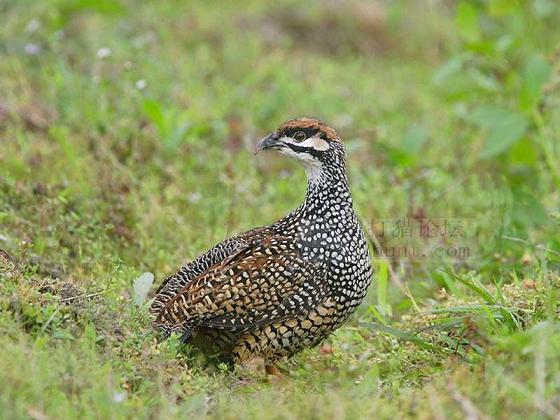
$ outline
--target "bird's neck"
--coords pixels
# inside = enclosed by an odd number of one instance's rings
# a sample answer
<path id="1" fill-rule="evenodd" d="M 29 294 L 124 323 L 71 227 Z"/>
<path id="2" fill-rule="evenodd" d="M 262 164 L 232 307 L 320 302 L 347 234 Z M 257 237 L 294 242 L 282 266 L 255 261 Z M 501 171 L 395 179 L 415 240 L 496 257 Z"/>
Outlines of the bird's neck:
<path id="1" fill-rule="evenodd" d="M 349 188 L 344 162 L 341 162 L 336 165 L 318 168 L 306 168 L 307 178 L 307 190 L 305 199 L 300 208 L 300 210 L 308 215 L 325 215 L 328 211 L 345 212 L 352 213 L 352 200 Z"/>

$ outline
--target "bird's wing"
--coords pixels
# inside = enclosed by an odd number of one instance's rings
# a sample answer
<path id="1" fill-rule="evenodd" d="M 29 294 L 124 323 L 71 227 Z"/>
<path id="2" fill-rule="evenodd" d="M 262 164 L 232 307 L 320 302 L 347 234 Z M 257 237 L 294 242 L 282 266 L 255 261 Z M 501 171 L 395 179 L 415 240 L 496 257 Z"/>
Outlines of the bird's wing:
<path id="1" fill-rule="evenodd" d="M 156 322 L 172 331 L 183 324 L 192 327 L 201 326 L 231 330 L 241 330 L 294 316 L 311 309 L 323 301 L 329 292 L 323 269 L 314 262 L 304 260 L 292 247 L 293 243 L 291 239 L 277 236 L 258 241 L 237 252 L 222 262 L 213 266 L 190 282 L 169 301 L 161 312 Z"/>
<path id="2" fill-rule="evenodd" d="M 264 237 L 268 232 L 266 228 L 256 228 L 243 233 L 228 239 L 218 244 L 191 262 L 187 263 L 178 271 L 164 280 L 157 289 L 156 294 L 150 308 L 151 313 L 157 315 L 174 296 L 193 279 L 202 274 L 212 266 L 221 262 L 236 252 L 246 247 L 253 241 Z"/>

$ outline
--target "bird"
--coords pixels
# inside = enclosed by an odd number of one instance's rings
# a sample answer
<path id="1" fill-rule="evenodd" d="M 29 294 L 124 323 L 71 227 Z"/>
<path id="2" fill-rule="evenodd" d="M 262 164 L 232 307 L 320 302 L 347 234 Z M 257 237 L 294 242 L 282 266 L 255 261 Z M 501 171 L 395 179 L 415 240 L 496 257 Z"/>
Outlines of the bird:
<path id="1" fill-rule="evenodd" d="M 303 117 L 288 120 L 258 142 L 255 153 L 267 150 L 276 151 L 301 163 L 306 172 L 307 186 L 304 201 L 294 210 L 271 225 L 255 228 L 226 239 L 180 269 L 161 283 L 150 307 L 154 328 L 166 337 L 175 332 L 183 342 L 190 342 L 204 349 L 212 348 L 238 365 L 262 364 L 267 372 L 276 370 L 275 363 L 302 350 L 319 344 L 346 321 L 364 299 L 371 281 L 372 269 L 368 244 L 354 209 L 347 176 L 344 144 L 334 129 L 316 118 Z"/>

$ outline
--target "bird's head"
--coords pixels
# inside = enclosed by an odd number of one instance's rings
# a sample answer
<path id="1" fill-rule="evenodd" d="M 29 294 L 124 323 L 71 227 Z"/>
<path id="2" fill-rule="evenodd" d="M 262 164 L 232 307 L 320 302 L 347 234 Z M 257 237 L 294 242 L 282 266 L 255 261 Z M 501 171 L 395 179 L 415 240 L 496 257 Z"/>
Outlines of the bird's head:
<path id="1" fill-rule="evenodd" d="M 284 122 L 273 132 L 263 138 L 258 144 L 255 151 L 256 153 L 262 150 L 277 150 L 282 154 L 294 158 L 303 164 L 310 179 L 323 175 L 329 169 L 344 169 L 344 147 L 337 133 L 323 122 L 314 118 L 298 118 Z"/>

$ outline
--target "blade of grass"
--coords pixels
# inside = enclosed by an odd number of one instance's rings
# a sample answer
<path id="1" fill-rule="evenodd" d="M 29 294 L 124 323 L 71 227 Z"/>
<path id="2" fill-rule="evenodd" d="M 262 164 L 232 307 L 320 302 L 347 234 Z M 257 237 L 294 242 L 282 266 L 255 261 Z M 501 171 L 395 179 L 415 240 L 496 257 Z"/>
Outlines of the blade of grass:
<path id="1" fill-rule="evenodd" d="M 454 273 L 447 271 L 448 275 L 449 275 L 454 279 L 458 281 L 474 292 L 482 298 L 485 302 L 489 304 L 494 305 L 498 304 L 498 303 L 492 294 L 477 280 L 473 278 L 468 280 Z"/>
<path id="2" fill-rule="evenodd" d="M 388 315 L 387 298 L 387 287 L 388 275 L 387 262 L 383 260 L 378 260 L 377 285 L 377 296 L 379 312 L 384 316 Z"/>
<path id="3" fill-rule="evenodd" d="M 440 353 L 442 353 L 442 349 L 431 344 L 422 339 L 416 335 L 403 331 L 397 329 L 386 325 L 374 323 L 360 323 L 360 325 L 365 327 L 374 332 L 379 332 L 391 335 L 401 340 L 411 342 L 423 348 Z"/>

